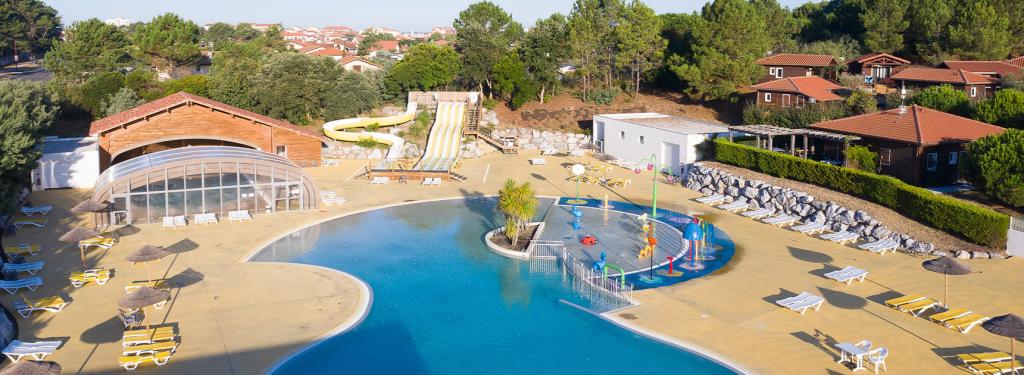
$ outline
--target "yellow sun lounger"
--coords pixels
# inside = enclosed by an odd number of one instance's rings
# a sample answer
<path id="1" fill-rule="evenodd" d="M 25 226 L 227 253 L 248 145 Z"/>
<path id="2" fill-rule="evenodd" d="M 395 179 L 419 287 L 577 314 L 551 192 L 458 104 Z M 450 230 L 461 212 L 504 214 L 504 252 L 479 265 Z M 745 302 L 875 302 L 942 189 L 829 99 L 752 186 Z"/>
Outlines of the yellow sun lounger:
<path id="1" fill-rule="evenodd" d="M 931 299 L 925 299 L 915 302 L 901 305 L 896 307 L 901 311 L 911 314 L 915 316 L 920 316 L 924 312 L 929 309 L 940 305 L 938 302 Z"/>
<path id="2" fill-rule="evenodd" d="M 172 326 L 166 326 L 168 327 L 163 327 L 148 329 L 138 329 L 125 331 L 123 335 L 122 342 L 124 347 L 135 345 L 149 344 L 166 341 L 171 341 L 175 340 L 177 336 Z"/>
<path id="3" fill-rule="evenodd" d="M 171 340 L 172 341 L 165 341 L 140 345 L 134 345 L 123 347 L 123 355 L 127 356 L 132 355 L 148 354 L 167 351 L 173 353 L 179 344 L 175 341 Z"/>
<path id="4" fill-rule="evenodd" d="M 965 364 L 985 362 L 1000 362 L 1009 360 L 1011 358 L 1009 354 L 1002 352 L 986 352 L 982 353 L 970 353 L 957 355 L 957 358 L 961 360 Z"/>
<path id="5" fill-rule="evenodd" d="M 929 316 L 929 319 L 937 323 L 943 323 L 950 320 L 957 319 L 972 313 L 972 311 L 965 309 L 958 308 L 956 309 L 951 309 L 941 313 L 934 314 Z"/>
<path id="6" fill-rule="evenodd" d="M 945 322 L 945 325 L 950 328 L 965 334 L 969 332 L 973 327 L 984 322 L 991 318 L 975 313 L 970 313 L 965 316 Z"/>
<path id="7" fill-rule="evenodd" d="M 970 364 L 966 366 L 974 373 L 987 375 L 988 374 L 998 374 L 1009 373 L 1018 370 L 1024 369 L 1024 365 L 1017 361 L 1010 362 L 1006 361 L 1007 362 L 981 363 Z"/>
<path id="8" fill-rule="evenodd" d="M 102 268 L 95 269 L 90 269 L 83 272 L 74 272 L 68 277 L 72 285 L 77 288 L 84 286 L 87 282 L 94 282 L 100 285 L 104 285 L 110 278 L 110 270 Z"/>
<path id="9" fill-rule="evenodd" d="M 133 371 L 141 364 L 152 361 L 154 363 L 158 366 L 161 366 L 167 363 L 171 357 L 171 351 L 160 351 L 160 352 L 137 355 L 122 356 L 119 360 L 119 364 L 128 371 Z"/>
<path id="10" fill-rule="evenodd" d="M 136 289 L 146 286 L 156 289 L 166 290 L 170 290 L 171 286 L 167 283 L 168 279 L 160 279 L 156 280 L 131 281 L 124 289 L 126 293 L 130 293 Z"/>
<path id="11" fill-rule="evenodd" d="M 8 254 L 27 255 L 36 256 L 41 250 L 40 244 L 19 244 L 16 246 L 12 246 L 4 247 L 4 251 Z"/>
<path id="12" fill-rule="evenodd" d="M 84 240 L 79 242 L 79 246 L 84 248 L 95 247 L 100 247 L 105 249 L 109 249 L 115 245 L 119 241 L 115 238 L 111 237 L 95 237 L 90 239 Z"/>
<path id="13" fill-rule="evenodd" d="M 925 299 L 925 297 L 919 295 L 913 294 L 887 300 L 884 303 L 887 305 L 895 308 L 901 305 L 907 304 L 920 301 Z"/>
<path id="14" fill-rule="evenodd" d="M 28 299 L 22 296 L 22 301 L 15 301 L 14 306 L 22 317 L 27 318 L 35 311 L 49 311 L 55 313 L 62 311 L 63 308 L 69 303 L 59 296 L 46 297 L 34 300 Z"/>

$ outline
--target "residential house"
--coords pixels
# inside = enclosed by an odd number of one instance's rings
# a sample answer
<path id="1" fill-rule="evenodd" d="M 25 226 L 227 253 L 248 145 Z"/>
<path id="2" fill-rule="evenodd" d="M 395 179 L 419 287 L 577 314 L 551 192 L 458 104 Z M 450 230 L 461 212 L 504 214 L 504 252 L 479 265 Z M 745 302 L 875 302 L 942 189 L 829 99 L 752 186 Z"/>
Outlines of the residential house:
<path id="1" fill-rule="evenodd" d="M 798 76 L 779 79 L 754 85 L 750 87 L 755 91 L 757 105 L 775 107 L 792 107 L 801 108 L 809 103 L 826 102 L 844 99 L 833 91 L 843 88 L 833 82 L 817 76 Z"/>
<path id="2" fill-rule="evenodd" d="M 931 86 L 948 84 L 959 90 L 963 91 L 973 100 L 979 100 L 993 97 L 995 89 L 998 85 L 998 80 L 986 76 L 961 69 L 950 69 L 911 67 L 894 74 L 891 78 L 900 88 L 908 93 L 912 91 Z"/>
<path id="3" fill-rule="evenodd" d="M 276 26 L 278 27 L 282 26 L 279 24 L 275 24 L 257 23 L 253 23 L 249 25 L 254 28 L 256 30 L 262 33 L 264 33 L 272 27 Z"/>
<path id="4" fill-rule="evenodd" d="M 369 53 L 369 57 L 374 58 L 378 56 L 382 52 L 387 54 L 394 55 L 401 53 L 401 48 L 398 40 L 383 40 L 381 41 L 377 41 L 370 49 Z"/>
<path id="5" fill-rule="evenodd" d="M 624 113 L 622 114 L 598 114 L 593 117 L 593 131 L 594 139 L 601 151 L 620 160 L 639 161 L 648 161 L 651 155 L 657 155 L 658 162 L 665 172 L 674 175 L 683 175 L 689 165 L 703 158 L 699 145 L 718 134 L 728 133 L 729 129 L 725 125 L 684 117 L 673 116 L 656 113 Z"/>
<path id="6" fill-rule="evenodd" d="M 308 52 L 307 54 L 315 56 L 326 56 L 331 58 L 336 61 L 340 61 L 346 56 L 346 52 L 332 47 L 325 47 L 325 48 L 314 50 L 316 51 Z"/>
<path id="7" fill-rule="evenodd" d="M 834 57 L 830 55 L 802 54 L 798 54 L 780 53 L 757 60 L 756 63 L 767 68 L 767 75 L 758 82 L 765 82 L 781 78 L 810 76 L 814 75 L 835 80 L 835 72 L 838 64 Z"/>
<path id="8" fill-rule="evenodd" d="M 1021 56 L 1005 61 L 1009 64 L 1020 68 L 1024 68 L 1024 56 Z"/>
<path id="9" fill-rule="evenodd" d="M 809 127 L 813 129 L 858 136 L 862 139 L 857 142 L 879 155 L 880 172 L 890 175 L 912 184 L 926 186 L 942 186 L 956 183 L 960 178 L 959 164 L 962 160 L 966 144 L 986 136 L 1003 133 L 1004 128 L 924 107 L 912 106 L 821 122 Z"/>
<path id="10" fill-rule="evenodd" d="M 875 52 L 860 56 L 852 60 L 848 64 L 848 72 L 852 74 L 864 76 L 864 84 L 873 84 L 878 83 L 885 84 L 892 83 L 888 79 L 902 68 L 911 65 L 910 61 L 882 52 Z"/>
<path id="11" fill-rule="evenodd" d="M 357 72 L 377 71 L 383 68 L 381 66 L 369 60 L 359 56 L 350 55 L 342 58 L 339 62 L 344 68 L 346 71 Z"/>
<path id="12" fill-rule="evenodd" d="M 939 67 L 957 70 L 964 70 L 970 72 L 979 74 L 990 78 L 997 79 L 1010 75 L 1016 75 L 1021 74 L 1024 67 L 1010 63 L 1011 59 L 1006 61 L 944 61 Z M 1024 59 L 1022 59 L 1021 63 L 1024 63 Z"/>

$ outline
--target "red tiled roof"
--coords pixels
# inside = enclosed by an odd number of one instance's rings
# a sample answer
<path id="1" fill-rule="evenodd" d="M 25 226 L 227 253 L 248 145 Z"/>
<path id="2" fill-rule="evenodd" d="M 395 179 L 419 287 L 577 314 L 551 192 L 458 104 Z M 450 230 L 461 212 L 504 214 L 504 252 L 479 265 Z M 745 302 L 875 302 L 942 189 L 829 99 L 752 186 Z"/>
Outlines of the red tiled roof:
<path id="1" fill-rule="evenodd" d="M 318 49 L 330 48 L 331 47 L 321 44 L 306 44 L 306 45 L 298 50 L 298 52 L 308 54 Z"/>
<path id="2" fill-rule="evenodd" d="M 1021 56 L 1005 61 L 1009 64 L 1017 67 L 1024 68 L 1024 56 Z"/>
<path id="3" fill-rule="evenodd" d="M 323 49 L 307 53 L 310 55 L 321 56 L 345 56 L 347 52 L 331 47 L 326 47 Z"/>
<path id="4" fill-rule="evenodd" d="M 381 66 L 371 61 L 360 56 L 349 55 L 342 58 L 339 62 L 340 64 L 344 65 L 358 60 L 371 65 L 377 66 Z"/>
<path id="5" fill-rule="evenodd" d="M 981 73 L 996 74 L 1002 76 L 1019 72 L 1023 67 L 1013 65 L 1007 62 L 999 61 L 944 61 L 941 65 L 951 69 L 958 69 L 976 73 Z"/>
<path id="6" fill-rule="evenodd" d="M 89 131 L 90 136 L 97 136 L 104 132 L 166 110 L 183 105 L 196 104 L 208 107 L 256 122 L 291 131 L 298 134 L 322 140 L 324 136 L 315 128 L 298 126 L 285 121 L 272 118 L 232 106 L 207 98 L 183 92 L 179 92 L 92 122 Z"/>
<path id="7" fill-rule="evenodd" d="M 815 129 L 889 140 L 920 145 L 934 145 L 947 142 L 970 142 L 989 135 L 1002 133 L 1005 129 L 1000 127 L 924 107 L 914 105 L 907 108 L 905 114 L 900 114 L 898 109 L 894 109 L 822 122 L 809 126 Z"/>
<path id="8" fill-rule="evenodd" d="M 806 66 L 821 67 L 838 64 L 832 55 L 805 54 L 798 54 L 780 53 L 757 60 L 756 63 L 760 65 L 785 66 Z"/>
<path id="9" fill-rule="evenodd" d="M 879 58 L 887 58 L 892 59 L 900 63 L 905 64 L 910 64 L 910 61 L 882 52 L 874 52 L 865 54 L 851 60 L 850 63 L 864 63 L 864 62 Z"/>
<path id="10" fill-rule="evenodd" d="M 918 81 L 960 84 L 985 84 L 992 83 L 993 80 L 982 75 L 961 69 L 957 70 L 951 69 L 925 68 L 913 67 L 901 71 L 891 76 L 891 79 L 896 80 Z"/>
<path id="11" fill-rule="evenodd" d="M 396 40 L 384 40 L 378 41 L 374 44 L 374 50 L 386 50 L 393 51 L 397 50 L 399 46 L 399 42 Z"/>
<path id="12" fill-rule="evenodd" d="M 839 85 L 817 76 L 803 76 L 799 77 L 791 77 L 783 78 L 751 86 L 752 89 L 760 91 L 771 91 L 796 93 L 804 95 L 817 101 L 826 101 L 843 99 L 839 96 L 832 92 L 832 90 L 841 89 Z"/>

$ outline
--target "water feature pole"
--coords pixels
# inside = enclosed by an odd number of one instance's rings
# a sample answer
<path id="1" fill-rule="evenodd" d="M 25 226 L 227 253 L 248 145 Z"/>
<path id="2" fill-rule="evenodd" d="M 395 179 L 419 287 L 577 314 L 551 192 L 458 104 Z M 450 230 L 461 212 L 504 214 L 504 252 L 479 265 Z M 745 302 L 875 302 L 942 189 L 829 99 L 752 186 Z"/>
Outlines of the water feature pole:
<path id="1" fill-rule="evenodd" d="M 652 208 L 651 217 L 652 219 L 657 217 L 657 177 L 659 170 L 657 163 L 657 155 L 652 153 L 650 159 L 650 163 L 648 169 L 653 171 L 652 184 L 653 188 L 652 199 Z M 653 257 L 653 251 L 652 254 Z"/>

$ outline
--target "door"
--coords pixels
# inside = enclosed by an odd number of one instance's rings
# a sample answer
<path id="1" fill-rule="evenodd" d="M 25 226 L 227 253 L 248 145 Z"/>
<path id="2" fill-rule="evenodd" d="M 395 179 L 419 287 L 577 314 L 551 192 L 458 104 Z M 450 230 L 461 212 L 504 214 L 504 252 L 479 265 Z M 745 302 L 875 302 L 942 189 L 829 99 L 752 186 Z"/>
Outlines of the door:
<path id="1" fill-rule="evenodd" d="M 782 97 L 782 107 L 789 107 L 791 103 L 791 96 L 788 94 L 783 94 Z"/>
<path id="2" fill-rule="evenodd" d="M 680 151 L 681 149 L 679 145 L 675 143 L 666 142 L 662 142 L 660 159 L 665 166 L 665 171 L 673 175 L 680 175 Z"/>

